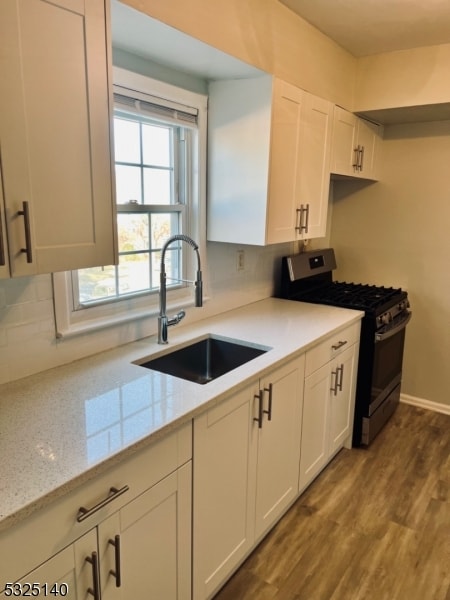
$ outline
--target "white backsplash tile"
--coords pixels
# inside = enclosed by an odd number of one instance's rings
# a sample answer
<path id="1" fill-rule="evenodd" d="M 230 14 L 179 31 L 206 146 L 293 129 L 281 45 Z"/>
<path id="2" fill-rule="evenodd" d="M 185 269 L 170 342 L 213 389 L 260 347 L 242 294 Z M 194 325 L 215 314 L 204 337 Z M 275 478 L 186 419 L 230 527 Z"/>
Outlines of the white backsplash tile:
<path id="1" fill-rule="evenodd" d="M 156 322 L 150 326 L 141 322 L 110 327 L 62 341 L 55 338 L 52 283 L 50 274 L 0 281 L 0 384 L 44 370 L 144 337 L 156 329 Z M 203 309 L 188 310 L 187 322 L 220 313 L 273 295 L 282 256 L 292 251 L 290 244 L 265 247 L 239 246 L 227 244 L 208 243 L 204 272 L 205 290 L 209 297 Z M 245 268 L 237 271 L 237 252 L 243 248 L 245 256 Z"/>

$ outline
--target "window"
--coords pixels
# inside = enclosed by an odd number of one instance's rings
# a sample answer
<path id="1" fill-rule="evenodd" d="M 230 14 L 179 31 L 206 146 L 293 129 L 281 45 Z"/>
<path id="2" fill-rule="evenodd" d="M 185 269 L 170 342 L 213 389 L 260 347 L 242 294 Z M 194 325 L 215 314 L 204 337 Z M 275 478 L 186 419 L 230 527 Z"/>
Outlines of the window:
<path id="1" fill-rule="evenodd" d="M 159 286 L 160 251 L 165 241 L 171 236 L 185 231 L 190 201 L 189 166 L 192 162 L 193 140 L 193 130 L 176 122 L 196 124 L 197 116 L 196 112 L 185 113 L 168 108 L 137 100 L 131 96 L 115 93 L 114 98 L 114 130 L 115 168 L 119 262 L 118 266 L 85 269 L 73 273 L 73 303 L 76 310 L 93 303 L 109 301 L 133 294 L 154 292 Z M 167 271 L 173 287 L 183 278 L 182 247 L 169 246 L 167 256 Z"/>
<path id="2" fill-rule="evenodd" d="M 170 236 L 182 233 L 189 235 L 202 244 L 201 220 L 204 171 L 203 167 L 206 112 L 206 98 L 116 68 L 120 83 L 114 86 L 114 138 L 119 264 L 80 270 L 65 274 L 63 282 L 59 275 L 55 275 L 55 299 L 58 331 L 63 335 L 83 328 L 83 322 L 101 319 L 102 326 L 119 319 L 137 317 L 131 313 L 144 307 L 143 315 L 148 316 L 152 302 L 151 295 L 156 296 L 159 289 L 160 255 L 162 246 Z M 191 279 L 192 256 L 181 243 L 168 246 L 165 263 L 169 289 L 177 290 L 178 296 L 186 296 L 186 279 Z"/>

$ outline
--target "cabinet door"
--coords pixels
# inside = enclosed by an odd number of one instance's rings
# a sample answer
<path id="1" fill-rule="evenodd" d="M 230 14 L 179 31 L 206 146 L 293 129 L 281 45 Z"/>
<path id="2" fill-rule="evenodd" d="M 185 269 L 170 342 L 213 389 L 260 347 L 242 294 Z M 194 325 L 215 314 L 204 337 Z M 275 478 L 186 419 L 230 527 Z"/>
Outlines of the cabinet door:
<path id="1" fill-rule="evenodd" d="M 264 392 L 264 410 L 263 423 L 260 429 L 255 421 L 253 434 L 258 433 L 258 454 L 256 500 L 255 533 L 257 540 L 278 519 L 297 495 L 298 487 L 303 389 L 304 367 L 304 355 L 270 374 L 261 383 L 261 388 Z"/>
<path id="2" fill-rule="evenodd" d="M 329 197 L 331 137 L 333 114 L 333 105 L 329 102 L 305 92 L 305 100 L 302 115 L 302 131 L 301 135 L 302 145 L 300 156 L 301 172 L 299 176 L 297 198 L 298 203 L 307 209 L 306 221 L 302 217 L 302 223 L 306 222 L 307 228 L 301 230 L 300 234 L 303 239 L 324 237 L 326 233 L 327 217 Z"/>
<path id="3" fill-rule="evenodd" d="M 108 71 L 105 4 L 104 0 L 53 0 L 1 0 L 0 7 L 0 128 L 3 179 L 12 275 L 28 275 L 98 265 L 114 263 L 114 215 L 112 202 Z M 21 251 L 26 247 L 27 230 L 30 255 Z M 29 215 L 24 214 L 24 202 L 28 203 Z"/>
<path id="4" fill-rule="evenodd" d="M 352 176 L 356 174 L 354 164 L 356 164 L 355 157 L 355 149 L 357 145 L 357 117 L 353 114 L 335 105 L 334 110 L 331 163 L 331 172 L 343 175 Z"/>
<path id="5" fill-rule="evenodd" d="M 328 452 L 328 433 L 329 403 L 331 384 L 331 372 L 329 362 L 305 379 L 302 430 L 299 485 L 300 490 L 304 489 L 320 471 L 326 463 Z"/>
<path id="6" fill-rule="evenodd" d="M 169 600 L 189 600 L 191 591 L 191 463 L 189 462 L 132 501 L 101 524 L 98 529 L 102 590 L 102 599 L 107 600 L 116 599 L 127 600 L 134 598 L 163 598 Z"/>
<path id="7" fill-rule="evenodd" d="M 304 92 L 288 83 L 275 79 L 273 99 L 270 152 L 269 199 L 267 231 L 267 243 L 277 243 L 295 240 L 297 236 L 296 227 L 298 200 L 298 182 L 300 178 L 301 165 L 300 161 L 302 124 L 302 108 L 304 100 Z"/>
<path id="8" fill-rule="evenodd" d="M 93 566 L 85 559 L 90 559 L 97 548 L 97 538 L 95 530 L 91 530 L 74 543 L 58 553 L 26 576 L 12 588 L 12 593 L 6 592 L 0 593 L 0 598 L 20 596 L 33 596 L 66 597 L 72 600 L 84 600 L 89 597 L 88 592 L 89 588 L 93 589 Z M 7 582 L 2 581 L 2 585 Z"/>
<path id="9" fill-rule="evenodd" d="M 209 597 L 217 590 L 252 547 L 254 539 L 254 508 L 256 461 L 256 444 L 252 434 L 254 417 L 257 411 L 257 404 L 254 397 L 258 390 L 256 385 L 251 385 L 194 420 L 194 445 L 193 449 L 194 463 L 193 492 L 193 599 L 198 600 Z"/>
<path id="10" fill-rule="evenodd" d="M 375 180 L 378 174 L 379 153 L 383 130 L 381 126 L 366 121 L 339 107 L 335 106 L 334 110 L 332 144 L 331 159 L 331 172 L 337 174 Z"/>
<path id="11" fill-rule="evenodd" d="M 355 389 L 356 381 L 356 361 L 358 344 L 351 346 L 346 350 L 333 362 L 331 368 L 332 372 L 337 374 L 333 375 L 332 386 L 335 390 L 336 378 L 340 384 L 336 392 L 331 391 L 330 404 L 329 456 L 333 455 L 344 446 L 351 448 L 351 441 L 353 425 Z"/>
<path id="12" fill-rule="evenodd" d="M 212 82 L 209 87 L 208 138 L 208 196 L 207 233 L 209 241 L 262 245 L 266 243 L 266 231 L 272 96 L 273 79 L 270 75 L 255 78 Z"/>
<path id="13" fill-rule="evenodd" d="M 379 175 L 377 171 L 378 167 L 382 128 L 375 124 L 369 122 L 363 119 L 358 119 L 358 143 L 363 149 L 361 159 L 361 168 L 359 175 L 362 177 L 370 179 L 377 179 Z"/>

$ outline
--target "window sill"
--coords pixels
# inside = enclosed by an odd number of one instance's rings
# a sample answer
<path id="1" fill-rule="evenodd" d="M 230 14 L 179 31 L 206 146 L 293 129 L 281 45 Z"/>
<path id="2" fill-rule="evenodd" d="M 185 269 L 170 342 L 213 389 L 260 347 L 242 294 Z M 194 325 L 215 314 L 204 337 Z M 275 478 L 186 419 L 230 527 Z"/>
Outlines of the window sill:
<path id="1" fill-rule="evenodd" d="M 70 278 L 67 273 L 53 273 L 53 280 L 55 304 L 56 338 L 60 340 L 67 339 L 88 333 L 119 326 L 137 321 L 155 320 L 154 330 L 156 331 L 156 319 L 159 314 L 159 296 L 155 295 L 126 300 L 76 311 L 70 310 Z M 191 288 L 169 290 L 166 311 L 168 315 L 190 307 L 194 307 L 194 300 Z M 204 303 L 209 299 L 204 295 Z"/>
<path id="2" fill-rule="evenodd" d="M 156 320 L 159 314 L 159 308 L 155 306 L 151 306 L 147 309 L 133 309 L 119 315 L 89 319 L 76 323 L 69 324 L 65 327 L 57 327 L 56 339 L 67 339 L 88 333 L 129 323 L 135 321 L 154 318 Z M 180 298 L 175 302 L 169 303 L 166 311 L 169 316 L 173 313 L 175 313 L 182 309 L 194 307 L 194 302 L 190 296 L 184 299 Z M 203 298 L 204 303 L 208 302 L 208 298 Z"/>

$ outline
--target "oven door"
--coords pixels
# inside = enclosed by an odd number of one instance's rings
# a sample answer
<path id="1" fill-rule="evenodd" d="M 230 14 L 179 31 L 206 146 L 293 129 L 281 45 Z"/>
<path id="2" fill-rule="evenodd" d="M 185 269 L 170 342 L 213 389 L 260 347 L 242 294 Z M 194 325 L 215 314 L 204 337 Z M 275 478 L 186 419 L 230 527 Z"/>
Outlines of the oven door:
<path id="1" fill-rule="evenodd" d="M 380 405 L 401 381 L 402 368 L 405 333 L 406 326 L 411 318 L 411 312 L 405 311 L 396 317 L 392 323 L 375 333 L 373 372 L 371 394 L 371 400 L 369 410 L 369 416 L 373 414 Z"/>

